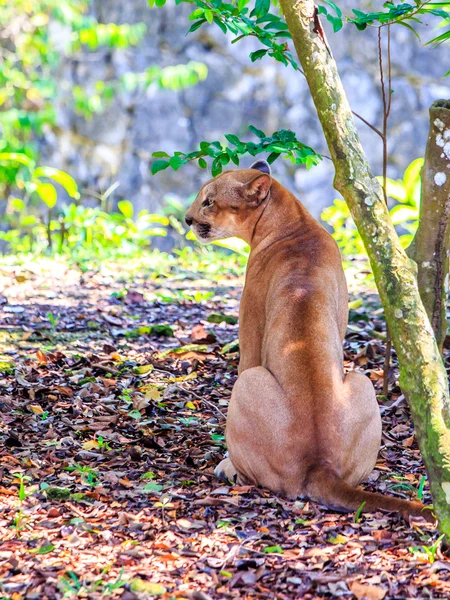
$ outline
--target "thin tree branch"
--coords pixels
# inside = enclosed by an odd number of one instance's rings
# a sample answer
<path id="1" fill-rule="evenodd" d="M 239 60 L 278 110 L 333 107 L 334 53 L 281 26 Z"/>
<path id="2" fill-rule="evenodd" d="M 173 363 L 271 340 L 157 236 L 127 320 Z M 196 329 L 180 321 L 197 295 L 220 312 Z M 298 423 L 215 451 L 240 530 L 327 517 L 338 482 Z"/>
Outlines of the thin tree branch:
<path id="1" fill-rule="evenodd" d="M 382 142 L 383 146 L 383 195 L 386 205 L 388 204 L 387 193 L 387 161 L 388 157 L 387 140 L 387 126 L 391 105 L 391 64 L 390 41 L 390 25 L 388 25 L 387 32 L 387 40 L 388 76 L 388 98 L 386 94 L 383 66 L 382 38 L 381 33 L 381 27 L 378 28 L 378 49 L 381 89 L 382 94 L 383 110 Z M 384 396 L 387 396 L 389 389 L 389 373 L 391 361 L 392 347 L 392 340 L 388 325 L 386 320 L 386 336 L 385 357 L 383 367 L 383 385 L 382 392 Z"/>
<path id="2" fill-rule="evenodd" d="M 362 121 L 365 124 L 376 133 L 383 139 L 383 135 L 381 131 L 376 127 L 360 115 L 354 111 L 352 111 L 352 114 Z"/>
<path id="3" fill-rule="evenodd" d="M 392 80 L 392 74 L 391 51 L 391 27 L 392 26 L 388 25 L 387 30 L 387 49 L 388 71 L 388 102 L 386 116 L 386 121 L 390 114 L 391 105 L 392 97 L 392 90 L 391 86 Z"/>
<path id="4" fill-rule="evenodd" d="M 381 26 L 378 30 L 378 52 L 380 76 L 383 110 L 383 126 L 382 130 L 383 150 L 383 193 L 386 204 L 387 204 L 386 182 L 387 178 L 387 142 L 386 138 L 387 132 L 387 125 L 388 111 L 384 78 L 382 49 Z"/>

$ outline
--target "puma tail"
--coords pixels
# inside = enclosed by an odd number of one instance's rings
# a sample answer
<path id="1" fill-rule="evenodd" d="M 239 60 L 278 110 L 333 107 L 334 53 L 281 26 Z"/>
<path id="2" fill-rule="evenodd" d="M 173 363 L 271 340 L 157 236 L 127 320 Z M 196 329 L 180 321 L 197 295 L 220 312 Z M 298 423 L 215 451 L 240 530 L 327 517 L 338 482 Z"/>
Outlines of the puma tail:
<path id="1" fill-rule="evenodd" d="M 371 512 L 382 510 L 399 513 L 406 520 L 411 516 L 420 516 L 430 522 L 434 522 L 435 518 L 431 510 L 423 505 L 420 501 L 409 501 L 366 491 L 351 486 L 338 476 L 330 467 L 323 465 L 314 465 L 309 470 L 306 479 L 306 493 L 311 499 L 337 511 L 346 512 L 357 511 L 364 502 L 363 512 Z"/>

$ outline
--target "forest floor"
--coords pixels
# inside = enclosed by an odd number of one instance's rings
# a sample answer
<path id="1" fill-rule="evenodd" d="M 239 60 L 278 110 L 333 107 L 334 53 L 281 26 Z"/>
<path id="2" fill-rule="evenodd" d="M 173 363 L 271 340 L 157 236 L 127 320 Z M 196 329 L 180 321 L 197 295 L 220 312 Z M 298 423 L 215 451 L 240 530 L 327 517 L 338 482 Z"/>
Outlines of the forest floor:
<path id="1" fill-rule="evenodd" d="M 21 263 L 3 260 L 0 264 L 0 599 L 119 598 L 126 600 L 153 597 L 207 599 L 247 598 L 288 599 L 351 598 L 374 600 L 408 598 L 448 598 L 450 594 L 450 562 L 441 554 L 439 536 L 435 528 L 419 519 L 406 523 L 397 516 L 380 513 L 338 514 L 306 500 L 291 501 L 255 487 L 226 485 L 216 479 L 212 471 L 224 455 L 224 418 L 238 366 L 237 329 L 238 304 L 243 281 L 238 272 L 230 273 L 227 266 L 179 264 L 160 255 L 147 260 L 112 262 L 84 272 L 61 261 L 46 259 Z M 399 393 L 394 357 L 389 398 L 379 397 L 384 429 L 379 461 L 364 488 L 405 498 L 422 497 L 429 504 L 430 497 L 410 415 Z M 382 379 L 384 325 L 377 295 L 368 289 L 351 298 L 350 322 L 345 343 L 345 368 L 366 372 L 380 394 Z"/>

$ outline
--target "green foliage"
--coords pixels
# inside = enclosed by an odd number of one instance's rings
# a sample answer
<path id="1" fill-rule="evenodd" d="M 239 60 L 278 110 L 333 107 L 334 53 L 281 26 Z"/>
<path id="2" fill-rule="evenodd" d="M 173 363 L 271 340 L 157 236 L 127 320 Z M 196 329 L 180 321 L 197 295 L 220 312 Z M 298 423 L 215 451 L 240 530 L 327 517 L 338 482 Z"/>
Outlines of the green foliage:
<path id="1" fill-rule="evenodd" d="M 407 548 L 411 554 L 420 556 L 425 558 L 431 564 L 435 563 L 437 553 L 446 534 L 443 534 L 437 538 L 434 543 L 428 546 L 427 545 L 419 546 L 411 546 Z"/>
<path id="2" fill-rule="evenodd" d="M 102 258 L 131 255 L 141 249 L 150 247 L 152 237 L 167 235 L 168 219 L 164 216 L 152 214 L 143 209 L 135 216 L 132 204 L 128 201 L 120 201 L 118 205 L 118 211 L 106 212 L 100 207 L 93 207 L 78 205 L 74 203 L 62 206 L 46 224 L 36 216 L 25 212 L 23 203 L 9 202 L 8 207 L 8 219 L 9 229 L 5 232 L 0 232 L 0 239 L 7 241 L 10 252 L 42 252 L 49 248 L 49 236 L 58 252 L 63 253 L 67 252 L 76 261 L 90 255 Z"/>
<path id="3" fill-rule="evenodd" d="M 332 24 L 333 30 L 336 34 L 343 26 L 342 12 L 340 8 L 336 4 L 330 0 L 323 0 L 335 12 L 335 16 L 329 12 L 325 6 L 321 5 L 318 6 L 318 15 L 322 14 L 325 15 L 326 19 Z"/>
<path id="4" fill-rule="evenodd" d="M 271 5 L 270 0 L 256 0 L 252 11 L 247 6 L 250 0 L 235 0 L 231 2 L 222 2 L 222 0 L 175 0 L 176 4 L 187 3 L 196 7 L 188 18 L 194 21 L 190 28 L 189 33 L 196 31 L 203 25 L 214 24 L 219 27 L 224 34 L 231 33 L 234 37 L 232 44 L 248 36 L 256 37 L 265 47 L 250 53 L 252 62 L 260 59 L 267 55 L 297 70 L 298 66 L 289 51 L 286 42 L 280 43 L 280 38 L 291 39 L 291 35 L 283 17 L 270 11 Z M 419 37 L 413 25 L 421 22 L 420 16 L 430 15 L 441 18 L 441 25 L 450 24 L 450 2 L 443 1 L 433 2 L 429 0 L 416 0 L 412 3 L 387 1 L 383 3 L 384 11 L 367 12 L 357 9 L 352 9 L 353 16 L 344 16 L 339 6 L 331 0 L 322 0 L 317 9 L 332 25 L 335 32 L 342 29 L 344 22 L 352 24 L 362 31 L 368 26 L 381 26 L 398 24 L 412 30 Z M 450 29 L 429 41 L 428 44 L 440 44 L 450 39 Z M 165 6 L 166 0 L 148 0 L 149 7 L 160 7 Z"/>
<path id="5" fill-rule="evenodd" d="M 369 26 L 401 25 L 411 30 L 419 38 L 418 32 L 414 29 L 413 24 L 418 23 L 424 23 L 418 16 L 431 15 L 443 19 L 441 25 L 450 24 L 450 2 L 441 1 L 437 2 L 431 2 L 428 0 L 417 0 L 412 4 L 403 2 L 397 3 L 388 1 L 383 4 L 385 10 L 374 12 L 364 12 L 358 9 L 352 9 L 353 16 L 349 17 L 344 16 L 341 10 L 335 3 L 330 0 L 322 0 L 327 6 L 319 5 L 319 14 L 323 14 L 332 25 L 335 32 L 339 31 L 342 28 L 344 21 L 355 25 L 358 30 L 363 31 Z M 450 39 L 450 29 L 444 33 L 430 40 L 427 44 L 440 44 Z"/>
<path id="6" fill-rule="evenodd" d="M 404 249 L 409 246 L 413 238 L 418 227 L 421 195 L 421 170 L 424 162 L 422 158 L 418 158 L 411 163 L 406 169 L 402 180 L 397 181 L 387 178 L 387 190 L 388 196 L 399 202 L 390 211 L 391 217 L 395 226 L 400 227 L 408 233 L 399 236 Z"/>
<path id="7" fill-rule="evenodd" d="M 25 209 L 27 200 L 31 198 L 34 194 L 50 209 L 56 205 L 57 197 L 57 190 L 53 184 L 42 180 L 49 179 L 62 186 L 70 197 L 75 199 L 79 199 L 78 187 L 75 181 L 71 176 L 64 172 L 55 168 L 46 166 L 36 167 L 36 162 L 25 154 L 13 152 L 2 152 L 0 155 L 0 169 L 2 164 L 18 164 L 15 176 L 15 183 L 19 190 L 24 190 L 24 199 L 14 198 L 12 200 L 15 208 L 21 210 Z"/>
<path id="8" fill-rule="evenodd" d="M 124 74 L 120 80 L 123 86 L 128 92 L 140 87 L 145 89 L 154 84 L 161 88 L 170 89 L 175 91 L 195 85 L 199 82 L 206 79 L 208 72 L 207 66 L 203 63 L 191 61 L 184 65 L 182 64 L 162 68 L 158 66 L 153 66 L 142 73 L 135 73 L 129 72 Z"/>
<path id="9" fill-rule="evenodd" d="M 354 223 L 346 203 L 343 199 L 335 199 L 332 206 L 326 208 L 322 211 L 321 218 L 324 222 L 331 226 L 333 230 L 332 234 L 345 256 L 360 257 L 366 256 L 364 245 Z"/>
<path id="10" fill-rule="evenodd" d="M 141 23 L 133 25 L 100 24 L 86 14 L 89 7 L 89 0 L 68 0 L 62 3 L 57 0 L 0 0 L 0 26 L 4 34 L 0 40 L 2 59 L 0 63 L 0 124 L 2 131 L 2 138 L 0 142 L 0 152 L 20 152 L 37 159 L 36 136 L 40 135 L 44 126 L 53 126 L 55 122 L 55 104 L 63 92 L 57 84 L 55 73 L 63 56 L 67 57 L 79 52 L 83 49 L 94 50 L 101 46 L 123 48 L 140 43 L 145 31 L 145 25 Z M 14 184 L 17 165 L 9 164 L 0 168 L 0 184 Z M 65 35 L 52 35 L 52 31 L 59 31 Z"/>
<path id="11" fill-rule="evenodd" d="M 225 166 L 231 162 L 238 166 L 240 162 L 240 157 L 247 154 L 255 156 L 261 153 L 269 153 L 268 162 L 272 163 L 282 154 L 294 164 L 304 164 L 308 168 L 319 163 L 322 157 L 311 148 L 298 141 L 294 133 L 288 130 L 282 130 L 275 132 L 272 136 L 268 136 L 262 131 L 250 125 L 249 130 L 259 139 L 259 143 L 242 141 L 239 137 L 233 134 L 226 134 L 225 137 L 230 145 L 225 145 L 218 141 L 210 142 L 204 141 L 200 143 L 200 150 L 189 153 L 176 152 L 171 156 L 164 152 L 159 151 L 152 154 L 153 157 L 159 159 L 152 163 L 152 175 L 169 167 L 176 171 L 183 165 L 194 160 L 198 160 L 198 165 L 203 169 L 207 168 L 207 159 L 212 159 L 211 171 L 213 176 L 220 174 Z"/>
<path id="12" fill-rule="evenodd" d="M 234 37 L 232 44 L 249 36 L 256 37 L 261 44 L 266 47 L 250 53 L 250 57 L 253 62 L 262 58 L 267 55 L 286 65 L 298 70 L 298 65 L 282 40 L 279 38 L 292 39 L 286 24 L 282 17 L 269 12 L 270 6 L 270 0 L 256 0 L 254 7 L 251 11 L 248 7 L 249 0 L 237 0 L 233 3 L 227 3 L 220 0 L 176 0 L 176 4 L 187 3 L 196 7 L 188 18 L 193 21 L 188 33 L 195 31 L 205 24 L 215 24 L 224 34 L 231 33 Z M 155 6 L 160 7 L 165 4 L 165 0 L 149 0 L 150 7 Z"/>
<path id="13" fill-rule="evenodd" d="M 409 246 L 417 229 L 419 220 L 421 184 L 420 175 L 424 159 L 418 158 L 411 163 L 406 169 L 402 180 L 387 179 L 387 196 L 397 201 L 390 212 L 393 223 L 399 231 L 401 244 L 405 248 Z M 365 256 L 364 245 L 354 224 L 345 201 L 337 198 L 332 205 L 324 210 L 321 215 L 321 219 L 333 227 L 333 236 L 346 256 Z M 402 230 L 408 232 L 402 234 Z"/>
<path id="14" fill-rule="evenodd" d="M 78 60 L 101 47 L 123 49 L 140 44 L 147 28 L 144 23 L 129 24 L 99 23 L 88 13 L 91 0 L 0 0 L 0 24 L 3 34 L 0 38 L 0 126 L 2 133 L 0 144 L 0 195 L 8 199 L 5 221 L 11 230 L 2 234 L 12 249 L 29 249 L 46 239 L 50 246 L 53 234 L 61 227 L 63 238 L 68 227 L 72 232 L 75 225 L 66 221 L 89 220 L 93 215 L 75 206 L 57 210 L 58 190 L 55 183 L 62 187 L 71 199 L 79 200 L 77 184 L 70 175 L 49 166 L 39 166 L 38 142 L 44 130 L 55 126 L 55 106 L 60 102 L 70 102 L 77 113 L 87 118 L 104 110 L 108 102 L 121 90 L 131 91 L 155 86 L 175 90 L 194 85 L 207 77 L 207 69 L 204 64 L 192 61 L 187 64 L 167 67 L 152 66 L 142 73 L 127 72 L 118 80 L 99 81 L 90 86 L 78 85 L 67 91 L 58 82 L 57 73 L 62 61 L 76 55 Z M 107 240 L 113 242 L 120 226 L 117 215 L 109 219 L 102 215 L 103 221 L 96 229 L 108 230 Z M 134 225 L 125 224 L 128 231 L 136 227 L 143 235 L 148 217 L 141 215 Z M 24 232 L 28 240 L 20 239 Z"/>
<path id="15" fill-rule="evenodd" d="M 124 568 L 122 568 L 116 580 L 105 582 L 102 578 L 90 581 L 81 580 L 73 571 L 67 571 L 65 576 L 60 577 L 58 582 L 61 590 L 64 594 L 64 598 L 83 597 L 93 594 L 97 595 L 99 594 L 103 597 L 110 597 L 115 594 L 116 590 L 123 588 L 126 582 L 123 578 Z M 108 574 L 109 567 L 102 570 L 102 577 Z"/>
<path id="16" fill-rule="evenodd" d="M 100 80 L 88 89 L 75 85 L 72 90 L 75 112 L 89 120 L 95 114 L 102 113 L 117 93 L 123 90 L 131 92 L 137 89 L 146 90 L 152 85 L 162 89 L 168 89 L 176 91 L 193 86 L 206 79 L 208 72 L 207 66 L 203 63 L 191 61 L 186 64 L 175 65 L 162 68 L 158 66 L 152 66 L 140 73 L 127 72 L 119 79 L 106 82 Z"/>

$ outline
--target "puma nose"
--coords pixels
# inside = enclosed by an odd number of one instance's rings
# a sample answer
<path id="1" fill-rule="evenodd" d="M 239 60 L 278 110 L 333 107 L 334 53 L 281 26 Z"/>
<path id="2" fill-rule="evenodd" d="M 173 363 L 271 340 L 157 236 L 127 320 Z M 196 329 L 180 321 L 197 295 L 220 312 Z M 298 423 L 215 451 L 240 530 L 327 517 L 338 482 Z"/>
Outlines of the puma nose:
<path id="1" fill-rule="evenodd" d="M 191 217 L 186 216 L 185 219 L 186 224 L 189 226 L 191 226 L 193 222 L 193 218 Z"/>

